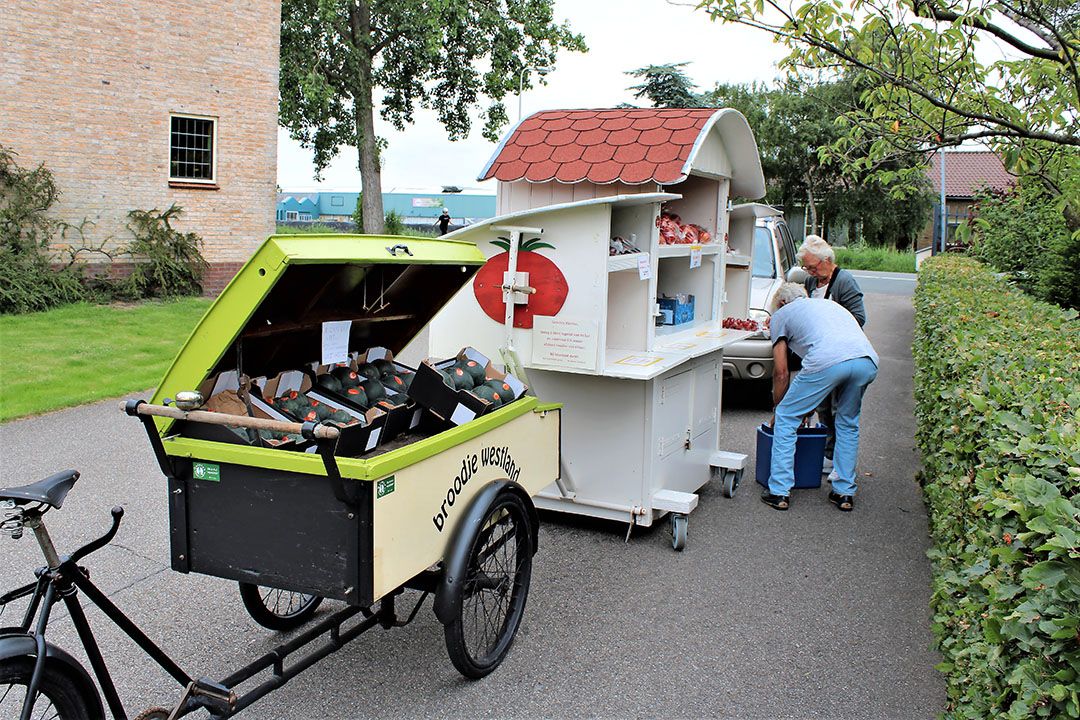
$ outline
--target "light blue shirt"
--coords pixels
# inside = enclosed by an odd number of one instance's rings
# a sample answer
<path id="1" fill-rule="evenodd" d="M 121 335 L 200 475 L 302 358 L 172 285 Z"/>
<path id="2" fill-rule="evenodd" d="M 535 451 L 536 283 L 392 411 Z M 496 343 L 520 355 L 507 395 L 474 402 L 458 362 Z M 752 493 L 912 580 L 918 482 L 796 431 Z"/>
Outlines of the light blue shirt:
<path id="1" fill-rule="evenodd" d="M 820 372 L 844 361 L 868 356 L 875 365 L 879 364 L 878 356 L 853 315 L 841 305 L 830 300 L 811 298 L 799 298 L 784 306 L 770 317 L 770 334 L 774 345 L 781 339 L 785 339 L 792 351 L 802 357 L 802 371 L 808 373 Z"/>

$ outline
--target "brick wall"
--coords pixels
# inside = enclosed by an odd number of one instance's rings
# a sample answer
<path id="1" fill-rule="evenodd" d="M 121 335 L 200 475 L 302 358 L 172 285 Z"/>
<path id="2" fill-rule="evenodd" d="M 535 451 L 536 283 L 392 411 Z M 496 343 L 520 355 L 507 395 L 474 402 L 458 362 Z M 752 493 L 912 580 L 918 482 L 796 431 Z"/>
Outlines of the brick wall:
<path id="1" fill-rule="evenodd" d="M 248 0 L 243 3 L 189 2 L 185 0 L 131 0 L 121 3 L 98 0 L 8 1 L 0 17 L 0 142 L 15 151 L 23 167 L 44 163 L 54 174 L 62 193 L 57 215 L 68 222 L 93 221 L 86 237 L 95 242 L 107 239 L 114 247 L 131 238 L 123 223 L 129 209 L 163 209 L 176 202 L 185 209 L 177 228 L 198 233 L 204 240 L 203 254 L 213 267 L 206 280 L 209 287 L 232 275 L 274 228 L 280 0 Z M 169 187 L 169 113 L 183 113 L 217 117 L 217 190 Z"/>

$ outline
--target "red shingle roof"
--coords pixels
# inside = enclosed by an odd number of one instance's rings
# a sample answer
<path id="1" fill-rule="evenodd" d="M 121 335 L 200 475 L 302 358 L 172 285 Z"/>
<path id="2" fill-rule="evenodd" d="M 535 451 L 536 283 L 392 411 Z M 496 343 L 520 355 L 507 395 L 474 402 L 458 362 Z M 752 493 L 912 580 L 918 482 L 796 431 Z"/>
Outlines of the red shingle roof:
<path id="1" fill-rule="evenodd" d="M 656 183 L 671 184 L 685 179 L 688 160 L 703 131 L 710 125 L 710 119 L 721 111 L 714 109 L 653 109 L 562 110 L 539 112 L 522 121 L 506 139 L 479 178 L 485 180 L 492 178 L 507 182 L 523 179 L 537 184 L 554 180 L 567 184 L 585 181 L 602 184 L 618 181 L 628 184 Z"/>
<path id="2" fill-rule="evenodd" d="M 981 189 L 1006 190 L 1014 184 L 1015 178 L 1007 172 L 1001 160 L 995 153 L 988 151 L 946 151 L 945 164 L 945 192 L 947 198 L 971 198 Z M 941 191 L 940 153 L 934 152 L 931 157 L 930 165 L 927 170 L 927 174 L 933 185 L 935 195 L 939 195 Z"/>

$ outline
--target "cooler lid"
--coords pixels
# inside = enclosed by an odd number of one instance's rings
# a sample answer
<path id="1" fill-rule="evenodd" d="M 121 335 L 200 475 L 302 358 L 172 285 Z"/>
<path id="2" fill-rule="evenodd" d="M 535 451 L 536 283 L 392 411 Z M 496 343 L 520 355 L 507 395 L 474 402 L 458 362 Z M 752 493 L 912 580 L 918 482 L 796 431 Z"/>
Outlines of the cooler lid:
<path id="1" fill-rule="evenodd" d="M 155 393 L 153 403 L 182 390 L 194 390 L 214 372 L 239 369 L 250 377 L 267 376 L 321 359 L 324 322 L 352 321 L 348 328 L 348 350 L 364 350 L 372 346 L 383 346 L 398 354 L 485 262 L 484 254 L 471 242 L 411 237 L 313 234 L 271 236 L 264 242 L 213 303 L 181 349 Z"/>

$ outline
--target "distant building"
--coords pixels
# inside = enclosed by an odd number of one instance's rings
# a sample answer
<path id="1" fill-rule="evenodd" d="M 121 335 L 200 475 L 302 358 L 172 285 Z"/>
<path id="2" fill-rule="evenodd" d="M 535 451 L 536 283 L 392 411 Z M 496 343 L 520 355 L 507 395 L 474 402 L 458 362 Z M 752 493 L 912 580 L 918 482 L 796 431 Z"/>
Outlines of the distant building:
<path id="1" fill-rule="evenodd" d="M 219 291 L 271 231 L 276 175 L 280 0 L 253 0 L 243 3 L 187 3 L 140 0 L 106 4 L 58 0 L 46 3 L 14 0 L 0 14 L 0 143 L 17 153 L 17 160 L 24 168 L 44 164 L 53 174 L 61 193 L 57 206 L 59 220 L 78 225 L 86 218 L 86 241 L 116 248 L 132 240 L 125 226 L 128 211 L 182 206 L 184 213 L 175 227 L 199 234 L 205 242 L 203 253 L 211 267 L 203 282 L 207 292 Z"/>
<path id="2" fill-rule="evenodd" d="M 946 240 L 951 238 L 960 224 L 974 216 L 974 197 L 982 190 L 1006 191 L 1014 185 L 1016 179 L 1007 172 L 999 156 L 992 151 L 945 151 Z M 933 186 L 935 204 L 927 225 L 917 240 L 917 249 L 930 247 L 935 239 L 940 238 L 940 229 L 941 153 L 933 153 L 926 173 Z"/>
<path id="3" fill-rule="evenodd" d="M 406 225 L 417 227 L 432 227 L 444 207 L 448 210 L 455 228 L 495 216 L 496 199 L 494 192 L 488 192 L 478 189 L 464 189 L 459 192 L 447 192 L 401 189 L 396 189 L 383 193 L 384 213 L 396 212 Z M 278 194 L 276 217 L 277 222 L 338 222 L 351 221 L 360 193 L 352 192 L 322 191 L 308 193 L 282 192 Z"/>

